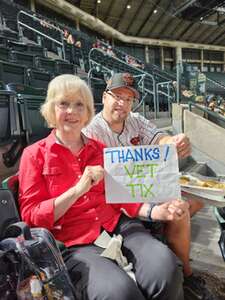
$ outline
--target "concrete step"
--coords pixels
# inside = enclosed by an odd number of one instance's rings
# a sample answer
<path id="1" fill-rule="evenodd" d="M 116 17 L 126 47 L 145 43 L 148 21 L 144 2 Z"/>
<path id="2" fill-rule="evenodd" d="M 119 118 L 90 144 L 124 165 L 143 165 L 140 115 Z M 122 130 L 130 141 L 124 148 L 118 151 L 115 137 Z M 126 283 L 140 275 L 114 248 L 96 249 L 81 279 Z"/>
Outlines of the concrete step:
<path id="1" fill-rule="evenodd" d="M 172 127 L 172 122 L 171 118 L 167 118 L 166 117 L 162 118 L 152 119 L 150 117 L 151 122 L 155 124 L 158 128 L 162 129 L 165 128 L 165 130 L 172 128 L 171 125 Z"/>

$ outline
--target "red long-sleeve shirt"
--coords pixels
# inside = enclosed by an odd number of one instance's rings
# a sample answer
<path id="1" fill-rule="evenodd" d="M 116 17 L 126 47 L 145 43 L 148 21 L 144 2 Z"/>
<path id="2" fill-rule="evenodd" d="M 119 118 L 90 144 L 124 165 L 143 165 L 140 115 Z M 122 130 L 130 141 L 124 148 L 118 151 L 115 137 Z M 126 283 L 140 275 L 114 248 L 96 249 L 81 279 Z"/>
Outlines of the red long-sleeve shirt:
<path id="1" fill-rule="evenodd" d="M 36 227 L 44 227 L 50 230 L 57 239 L 63 241 L 68 246 L 79 244 L 88 244 L 93 242 L 99 235 L 102 227 L 111 233 L 116 226 L 121 214 L 121 210 L 125 210 L 130 217 L 136 217 L 141 204 L 106 204 L 105 200 L 104 185 L 103 181 L 91 188 L 88 192 L 78 199 L 60 219 L 54 223 L 54 199 L 60 195 L 78 182 L 86 166 L 97 165 L 103 165 L 103 145 L 95 140 L 89 139 L 87 143 L 78 155 L 74 155 L 71 151 L 62 145 L 56 142 L 54 129 L 51 134 L 46 138 L 26 148 L 23 152 L 20 164 L 19 175 L 19 200 L 22 219 L 31 226 Z"/>

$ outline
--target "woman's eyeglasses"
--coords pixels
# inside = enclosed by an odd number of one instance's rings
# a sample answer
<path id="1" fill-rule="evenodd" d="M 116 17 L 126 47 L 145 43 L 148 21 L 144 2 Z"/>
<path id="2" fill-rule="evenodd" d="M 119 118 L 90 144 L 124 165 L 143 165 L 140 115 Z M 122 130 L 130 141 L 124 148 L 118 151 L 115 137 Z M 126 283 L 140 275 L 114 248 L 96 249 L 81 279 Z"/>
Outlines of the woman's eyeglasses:
<path id="1" fill-rule="evenodd" d="M 79 112 L 83 112 L 85 109 L 85 105 L 82 101 L 72 102 L 67 101 L 63 100 L 62 101 L 56 102 L 56 105 L 60 110 L 65 111 L 71 110 L 75 110 Z"/>
<path id="2" fill-rule="evenodd" d="M 123 101 L 125 103 L 130 105 L 131 103 L 132 105 L 135 99 L 134 97 L 125 97 L 118 95 L 117 95 L 110 91 L 107 91 L 106 93 L 112 96 L 116 101 L 117 102 Z"/>

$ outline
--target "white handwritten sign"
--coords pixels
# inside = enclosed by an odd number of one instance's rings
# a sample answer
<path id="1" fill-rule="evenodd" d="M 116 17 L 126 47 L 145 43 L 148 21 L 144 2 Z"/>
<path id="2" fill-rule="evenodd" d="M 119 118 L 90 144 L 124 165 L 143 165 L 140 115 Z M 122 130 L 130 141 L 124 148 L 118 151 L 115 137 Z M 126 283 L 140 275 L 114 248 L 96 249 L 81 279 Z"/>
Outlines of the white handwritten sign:
<path id="1" fill-rule="evenodd" d="M 179 175 L 177 151 L 174 145 L 148 145 L 146 146 L 134 146 L 122 147 L 104 148 L 104 154 L 105 182 L 106 199 L 107 203 L 124 203 L 147 202 L 163 202 L 169 200 L 176 199 L 181 197 L 181 192 L 179 182 Z"/>

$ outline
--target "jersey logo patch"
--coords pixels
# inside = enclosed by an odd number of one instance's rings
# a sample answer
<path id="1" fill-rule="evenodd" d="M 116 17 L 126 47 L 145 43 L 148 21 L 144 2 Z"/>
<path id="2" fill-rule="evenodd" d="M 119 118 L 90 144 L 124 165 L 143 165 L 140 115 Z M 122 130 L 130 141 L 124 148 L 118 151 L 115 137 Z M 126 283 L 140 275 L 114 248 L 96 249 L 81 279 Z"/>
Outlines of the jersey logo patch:
<path id="1" fill-rule="evenodd" d="M 130 141 L 132 145 L 139 145 L 140 143 L 140 138 L 138 135 L 137 137 L 133 137 Z"/>

